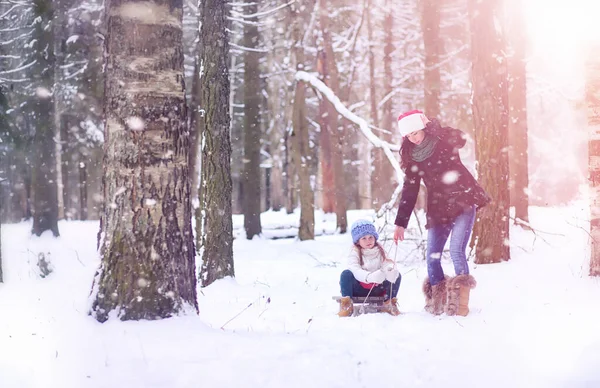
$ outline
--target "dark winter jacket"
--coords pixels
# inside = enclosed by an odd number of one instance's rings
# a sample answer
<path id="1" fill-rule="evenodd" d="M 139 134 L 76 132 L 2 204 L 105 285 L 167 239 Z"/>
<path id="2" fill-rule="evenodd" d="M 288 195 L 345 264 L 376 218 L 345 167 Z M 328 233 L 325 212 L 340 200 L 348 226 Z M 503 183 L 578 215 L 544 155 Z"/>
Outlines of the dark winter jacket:
<path id="1" fill-rule="evenodd" d="M 437 120 L 432 120 L 425 129 L 426 135 L 435 136 L 439 139 L 433 154 L 422 162 L 412 162 L 405 170 L 405 177 L 399 206 L 395 222 L 399 226 L 406 227 L 416 202 L 422 178 L 427 190 L 427 221 L 426 228 L 451 222 L 468 207 L 475 205 L 479 208 L 485 206 L 491 199 L 463 164 L 460 158 L 458 150 L 466 144 L 465 134 L 460 130 L 448 127 L 441 127 Z"/>

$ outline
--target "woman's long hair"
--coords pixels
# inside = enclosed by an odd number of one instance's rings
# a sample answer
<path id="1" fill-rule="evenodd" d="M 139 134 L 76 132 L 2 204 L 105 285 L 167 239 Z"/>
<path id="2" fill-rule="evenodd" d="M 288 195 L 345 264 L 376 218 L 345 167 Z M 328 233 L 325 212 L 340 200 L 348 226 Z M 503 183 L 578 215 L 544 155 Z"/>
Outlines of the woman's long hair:
<path id="1" fill-rule="evenodd" d="M 353 245 L 355 245 L 357 249 L 359 254 L 359 258 L 360 266 L 362 267 L 364 264 L 362 250 L 362 248 L 359 243 L 357 243 Z M 377 241 L 375 243 L 375 247 L 377 247 L 379 249 L 380 253 L 384 260 L 386 259 L 386 256 L 385 251 L 382 245 Z"/>
<path id="2" fill-rule="evenodd" d="M 400 167 L 405 173 L 408 167 L 409 168 L 412 163 L 412 151 L 416 145 L 405 136 L 402 141 L 401 147 L 399 152 L 400 154 Z"/>

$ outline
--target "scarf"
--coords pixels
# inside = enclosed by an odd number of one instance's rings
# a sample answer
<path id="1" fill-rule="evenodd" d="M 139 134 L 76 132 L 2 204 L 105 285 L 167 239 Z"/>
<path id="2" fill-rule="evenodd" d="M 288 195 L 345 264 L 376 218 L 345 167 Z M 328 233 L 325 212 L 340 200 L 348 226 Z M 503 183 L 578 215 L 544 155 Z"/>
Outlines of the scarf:
<path id="1" fill-rule="evenodd" d="M 421 162 L 425 160 L 430 157 L 433 153 L 435 149 L 438 142 L 438 138 L 426 133 L 423 141 L 419 144 L 414 146 L 411 155 L 412 159 L 416 162 Z"/>

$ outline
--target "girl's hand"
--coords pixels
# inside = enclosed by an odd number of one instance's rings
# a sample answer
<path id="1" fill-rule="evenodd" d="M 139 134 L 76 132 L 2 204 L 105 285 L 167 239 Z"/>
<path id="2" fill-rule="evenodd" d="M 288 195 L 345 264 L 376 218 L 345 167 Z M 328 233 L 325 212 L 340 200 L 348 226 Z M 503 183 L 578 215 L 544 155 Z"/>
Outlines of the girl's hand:
<path id="1" fill-rule="evenodd" d="M 394 234 L 394 241 L 397 245 L 398 244 L 398 240 L 402 241 L 404 240 L 404 236 L 405 228 L 400 226 L 396 226 Z"/>

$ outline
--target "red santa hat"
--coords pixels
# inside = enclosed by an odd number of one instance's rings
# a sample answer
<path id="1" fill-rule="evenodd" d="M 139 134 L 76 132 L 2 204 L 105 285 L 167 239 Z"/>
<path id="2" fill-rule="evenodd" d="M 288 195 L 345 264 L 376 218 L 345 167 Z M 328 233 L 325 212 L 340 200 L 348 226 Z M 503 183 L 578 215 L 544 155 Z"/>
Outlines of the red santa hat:
<path id="1" fill-rule="evenodd" d="M 401 114 L 398 118 L 398 126 L 400 134 L 404 137 L 409 134 L 425 128 L 429 120 L 422 111 L 418 110 L 414 110 Z"/>

